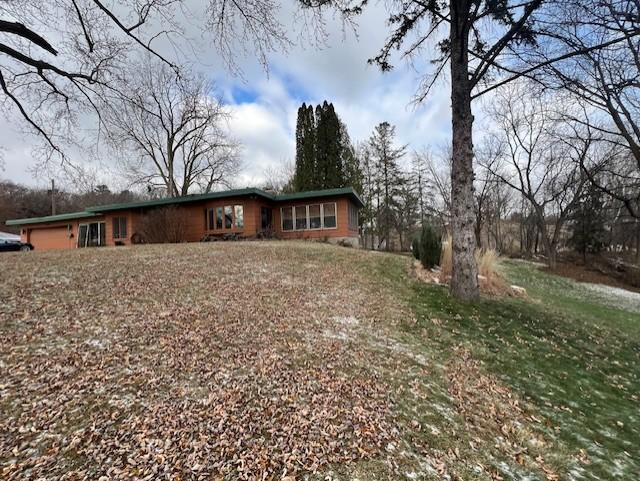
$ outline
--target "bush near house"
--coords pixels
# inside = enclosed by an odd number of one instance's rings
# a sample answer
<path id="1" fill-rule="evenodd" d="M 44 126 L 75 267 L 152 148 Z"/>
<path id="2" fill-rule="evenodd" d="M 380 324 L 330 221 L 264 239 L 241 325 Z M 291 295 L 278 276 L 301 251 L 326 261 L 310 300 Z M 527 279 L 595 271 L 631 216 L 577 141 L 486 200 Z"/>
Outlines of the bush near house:
<path id="1" fill-rule="evenodd" d="M 429 224 L 424 224 L 421 232 L 419 245 L 420 261 L 425 268 L 432 268 L 438 265 L 440 260 L 442 245 L 439 233 Z"/>
<path id="2" fill-rule="evenodd" d="M 180 209 L 174 206 L 166 206 L 168 207 L 157 208 L 145 213 L 142 219 L 139 233 L 144 243 L 180 243 L 185 241 L 184 233 L 186 226 L 185 216 L 180 211 Z"/>

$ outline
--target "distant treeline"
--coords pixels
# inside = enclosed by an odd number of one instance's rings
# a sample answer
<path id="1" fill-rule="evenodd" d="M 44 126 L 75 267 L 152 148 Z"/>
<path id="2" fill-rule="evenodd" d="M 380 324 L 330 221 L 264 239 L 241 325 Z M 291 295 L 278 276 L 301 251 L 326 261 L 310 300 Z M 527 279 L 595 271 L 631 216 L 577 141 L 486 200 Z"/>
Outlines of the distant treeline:
<path id="1" fill-rule="evenodd" d="M 52 189 L 33 188 L 7 181 L 0 181 L 0 231 L 11 232 L 19 232 L 19 228 L 4 225 L 6 220 L 11 219 L 47 216 L 52 214 Z M 91 206 L 134 201 L 140 199 L 140 195 L 127 190 L 119 192 L 113 192 L 105 185 L 99 185 L 87 193 L 72 193 L 56 189 L 55 194 L 55 214 L 60 214 L 79 211 Z"/>

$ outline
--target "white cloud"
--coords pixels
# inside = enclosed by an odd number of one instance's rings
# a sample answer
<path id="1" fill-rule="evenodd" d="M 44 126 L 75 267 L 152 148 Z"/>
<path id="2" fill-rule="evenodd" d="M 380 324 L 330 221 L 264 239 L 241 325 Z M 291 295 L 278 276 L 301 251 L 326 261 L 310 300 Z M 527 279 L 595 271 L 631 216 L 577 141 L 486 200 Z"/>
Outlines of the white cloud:
<path id="1" fill-rule="evenodd" d="M 244 80 L 233 76 L 220 67 L 222 63 L 219 57 L 201 38 L 194 56 L 194 67 L 215 79 L 218 89 L 233 113 L 229 126 L 230 131 L 243 145 L 243 171 L 234 184 L 241 186 L 262 182 L 265 168 L 274 167 L 295 157 L 295 117 L 301 101 L 316 104 L 326 100 L 333 102 L 339 115 L 345 122 L 354 141 L 367 140 L 376 124 L 387 121 L 397 126 L 398 143 L 409 144 L 409 149 L 419 149 L 427 145 L 439 145 L 449 137 L 450 125 L 449 98 L 446 85 L 440 84 L 426 102 L 417 106 L 410 105 L 418 82 L 416 71 L 400 62 L 392 72 L 383 75 L 375 66 L 367 65 L 367 59 L 377 54 L 388 33 L 384 5 L 371 5 L 359 20 L 358 37 L 349 31 L 343 32 L 340 20 L 329 18 L 326 26 L 330 35 L 326 48 L 319 50 L 310 45 L 293 47 L 288 54 L 277 53 L 271 56 L 271 69 L 268 76 L 254 58 L 238 58 L 238 64 L 244 69 Z M 17 138 L 0 125 L 0 144 L 5 146 L 6 169 L 0 176 L 21 182 L 42 184 L 42 179 L 33 179 L 27 169 L 33 164 L 28 146 L 35 143 L 34 137 L 22 136 Z M 201 34 L 195 24 L 187 27 L 195 38 Z M 290 10 L 283 10 L 281 17 L 292 23 Z M 112 185 L 116 186 L 118 179 L 113 177 Z"/>
<path id="2" fill-rule="evenodd" d="M 243 168 L 240 176 L 234 184 L 239 187 L 259 184 L 264 178 L 265 169 L 277 167 L 282 162 L 292 157 L 295 147 L 294 139 L 287 119 L 278 116 L 277 110 L 268 109 L 268 106 L 255 103 L 237 105 L 232 108 L 232 116 L 228 126 L 231 134 L 239 140 L 243 146 L 242 150 Z"/>

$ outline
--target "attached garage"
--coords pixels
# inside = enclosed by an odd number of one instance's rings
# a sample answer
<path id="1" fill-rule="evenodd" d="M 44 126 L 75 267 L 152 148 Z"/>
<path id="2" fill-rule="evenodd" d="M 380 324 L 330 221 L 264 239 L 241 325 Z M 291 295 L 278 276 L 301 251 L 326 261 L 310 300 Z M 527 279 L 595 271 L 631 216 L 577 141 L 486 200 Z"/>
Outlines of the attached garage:
<path id="1" fill-rule="evenodd" d="M 45 228 L 39 228 L 29 229 L 28 237 L 29 241 L 34 247 L 36 250 L 40 251 L 62 249 L 66 249 L 74 247 L 75 241 L 75 236 L 73 233 L 73 226 L 69 224 L 65 225 Z"/>
<path id="2" fill-rule="evenodd" d="M 78 212 L 38 218 L 21 219 L 13 221 L 7 221 L 7 225 L 16 225 L 21 227 L 21 241 L 31 243 L 36 251 L 60 250 L 65 249 L 74 248 L 78 246 L 78 240 L 79 226 L 84 226 L 85 242 L 89 236 L 88 227 L 98 223 L 102 226 L 104 225 L 103 216 L 96 214 L 85 212 Z M 100 234 L 99 229 L 96 233 Z M 103 245 L 104 243 L 95 245 Z"/>

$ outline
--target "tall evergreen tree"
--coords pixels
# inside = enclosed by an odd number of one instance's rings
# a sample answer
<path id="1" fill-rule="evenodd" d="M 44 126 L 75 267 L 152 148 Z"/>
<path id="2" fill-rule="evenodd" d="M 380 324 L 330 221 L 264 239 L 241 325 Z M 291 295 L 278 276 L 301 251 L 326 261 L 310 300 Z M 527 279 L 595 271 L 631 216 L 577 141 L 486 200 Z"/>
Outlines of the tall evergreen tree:
<path id="1" fill-rule="evenodd" d="M 296 152 L 295 171 L 293 185 L 296 191 L 310 190 L 315 188 L 316 154 L 316 122 L 313 107 L 304 103 L 298 110 L 296 129 Z"/>
<path id="2" fill-rule="evenodd" d="M 361 184 L 358 160 L 344 123 L 340 121 L 333 105 L 325 100 L 321 105 L 317 105 L 314 113 L 314 108 L 303 103 L 299 109 L 296 130 L 296 167 L 294 187 L 297 191 L 319 189 L 326 189 L 351 186 L 357 190 Z"/>
<path id="3" fill-rule="evenodd" d="M 384 240 L 386 244 L 386 249 L 390 250 L 390 235 L 393 224 L 393 217 L 396 200 L 399 194 L 399 188 L 402 184 L 402 174 L 398 162 L 406 153 L 406 146 L 395 147 L 395 127 L 387 122 L 381 122 L 375 129 L 369 141 L 372 155 L 377 165 L 378 183 L 378 190 L 380 198 L 380 208 L 379 229 L 380 241 Z"/>
<path id="4" fill-rule="evenodd" d="M 585 264 L 587 253 L 596 253 L 600 251 L 605 244 L 605 239 L 606 231 L 605 227 L 606 219 L 602 192 L 592 185 L 591 185 L 575 209 L 571 216 L 572 224 L 572 232 L 569 242 L 583 257 Z"/>

